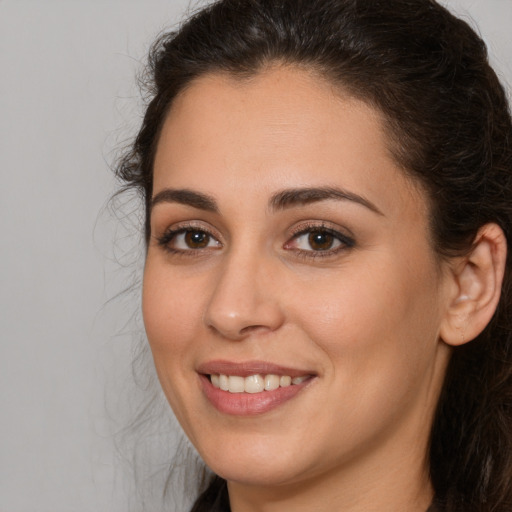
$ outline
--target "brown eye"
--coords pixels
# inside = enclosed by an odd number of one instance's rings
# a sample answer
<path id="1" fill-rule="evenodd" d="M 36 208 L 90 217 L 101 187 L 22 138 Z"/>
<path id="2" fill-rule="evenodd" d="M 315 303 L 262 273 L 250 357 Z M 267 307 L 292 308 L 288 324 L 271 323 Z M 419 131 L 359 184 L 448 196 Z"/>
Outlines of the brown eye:
<path id="1" fill-rule="evenodd" d="M 208 233 L 201 231 L 186 231 L 184 235 L 184 240 L 186 245 L 191 249 L 199 249 L 207 247 L 210 241 L 210 236 Z"/>
<path id="2" fill-rule="evenodd" d="M 334 256 L 342 251 L 352 249 L 355 245 L 355 239 L 333 229 L 321 226 L 313 226 L 298 233 L 290 240 L 285 244 L 284 248 L 288 250 L 295 250 L 299 252 L 302 257 Z"/>
<path id="3" fill-rule="evenodd" d="M 311 231 L 308 236 L 308 242 L 310 247 L 315 251 L 323 251 L 331 249 L 335 241 L 335 239 L 333 235 L 325 231 Z"/>
<path id="4" fill-rule="evenodd" d="M 192 228 L 182 228 L 184 229 L 170 230 L 158 239 L 158 244 L 171 253 L 191 253 L 197 251 L 215 249 L 219 249 L 223 246 L 215 237 L 205 230 Z"/>

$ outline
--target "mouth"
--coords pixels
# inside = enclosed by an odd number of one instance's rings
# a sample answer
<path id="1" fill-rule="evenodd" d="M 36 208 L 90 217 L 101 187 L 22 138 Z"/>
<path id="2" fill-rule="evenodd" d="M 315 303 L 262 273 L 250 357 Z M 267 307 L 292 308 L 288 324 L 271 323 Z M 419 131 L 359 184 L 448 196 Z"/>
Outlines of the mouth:
<path id="1" fill-rule="evenodd" d="M 233 393 L 248 393 L 253 394 L 277 390 L 279 388 L 283 388 L 299 385 L 314 377 L 311 375 L 304 375 L 292 378 L 290 375 L 264 374 L 255 374 L 245 377 L 237 375 L 215 374 L 208 375 L 213 388 L 219 389 Z"/>
<path id="2" fill-rule="evenodd" d="M 272 364 L 260 362 L 234 363 L 223 361 L 217 361 L 201 365 L 198 370 L 203 392 L 210 403 L 221 413 L 240 416 L 262 414 L 278 407 L 284 404 L 296 396 L 303 390 L 307 389 L 317 376 L 314 372 L 283 367 Z"/>

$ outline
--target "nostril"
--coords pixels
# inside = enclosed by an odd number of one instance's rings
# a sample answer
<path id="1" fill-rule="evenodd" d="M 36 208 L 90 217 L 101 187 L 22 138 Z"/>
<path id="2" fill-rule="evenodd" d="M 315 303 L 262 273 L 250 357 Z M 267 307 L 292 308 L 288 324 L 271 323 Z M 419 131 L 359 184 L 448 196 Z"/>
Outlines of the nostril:
<path id="1" fill-rule="evenodd" d="M 210 323 L 208 326 L 210 330 L 220 335 L 227 337 L 231 339 L 240 339 L 244 338 L 249 335 L 270 330 L 269 327 L 262 325 L 248 325 L 244 327 L 240 327 L 239 325 L 224 325 L 220 326 Z"/>
<path id="2" fill-rule="evenodd" d="M 240 330 L 240 334 L 248 334 L 257 331 L 271 330 L 267 327 L 263 325 L 250 325 Z"/>

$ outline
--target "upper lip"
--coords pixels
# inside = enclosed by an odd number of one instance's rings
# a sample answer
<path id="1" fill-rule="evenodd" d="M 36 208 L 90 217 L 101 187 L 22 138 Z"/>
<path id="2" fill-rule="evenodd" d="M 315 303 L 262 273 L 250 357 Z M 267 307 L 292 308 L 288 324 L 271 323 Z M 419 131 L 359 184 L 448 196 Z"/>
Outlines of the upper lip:
<path id="1" fill-rule="evenodd" d="M 288 367 L 264 361 L 251 361 L 235 362 L 224 360 L 215 360 L 200 364 L 197 368 L 197 373 L 208 375 L 217 374 L 240 376 L 245 377 L 257 374 L 273 374 L 281 376 L 284 375 L 294 378 L 306 375 L 315 375 L 314 371 Z"/>

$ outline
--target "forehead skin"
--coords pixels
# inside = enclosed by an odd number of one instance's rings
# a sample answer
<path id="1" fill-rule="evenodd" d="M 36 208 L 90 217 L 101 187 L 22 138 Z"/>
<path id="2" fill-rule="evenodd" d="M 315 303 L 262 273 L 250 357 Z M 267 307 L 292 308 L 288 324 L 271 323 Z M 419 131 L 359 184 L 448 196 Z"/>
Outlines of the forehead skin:
<path id="1" fill-rule="evenodd" d="M 380 167 L 393 167 L 413 197 L 422 217 L 428 214 L 427 196 L 421 186 L 403 173 L 392 155 L 392 141 L 386 136 L 384 115 L 366 103 L 349 95 L 344 89 L 334 85 L 315 72 L 301 68 L 278 65 L 250 78 L 241 78 L 223 73 L 207 74 L 195 80 L 175 98 L 161 133 L 154 164 L 153 194 L 165 186 L 168 170 L 187 168 L 187 187 L 193 179 L 193 168 L 199 168 L 200 181 L 209 173 L 214 178 L 216 168 L 232 169 L 231 179 L 224 183 L 225 187 L 244 181 L 248 187 L 258 178 L 258 173 L 272 172 L 286 176 L 286 187 L 295 176 L 297 185 L 305 184 L 303 174 L 311 174 L 311 166 L 301 169 L 301 162 L 314 151 L 316 166 L 332 166 L 332 147 L 340 151 L 339 160 L 344 161 L 343 147 L 347 147 L 358 159 L 351 157 L 352 162 L 357 161 L 356 175 L 366 184 L 367 195 L 378 199 L 384 210 L 393 211 L 404 207 L 403 195 L 382 194 L 393 183 L 373 179 Z M 244 161 L 240 161 L 239 151 L 232 155 L 222 149 L 244 147 Z M 371 147 L 383 147 L 387 150 L 376 159 Z M 334 103 L 342 103 L 345 120 L 340 117 L 340 110 L 332 107 Z M 340 131 L 344 138 L 343 145 L 336 144 Z M 205 170 L 204 155 L 208 155 L 209 167 Z M 286 151 L 291 158 L 282 160 Z M 346 186 L 349 190 L 352 184 L 347 181 Z M 194 100 L 188 101 L 192 92 Z M 162 140 L 166 146 L 162 152 Z M 288 86 L 293 79 L 293 88 Z M 320 118 L 318 111 L 324 111 Z"/>

